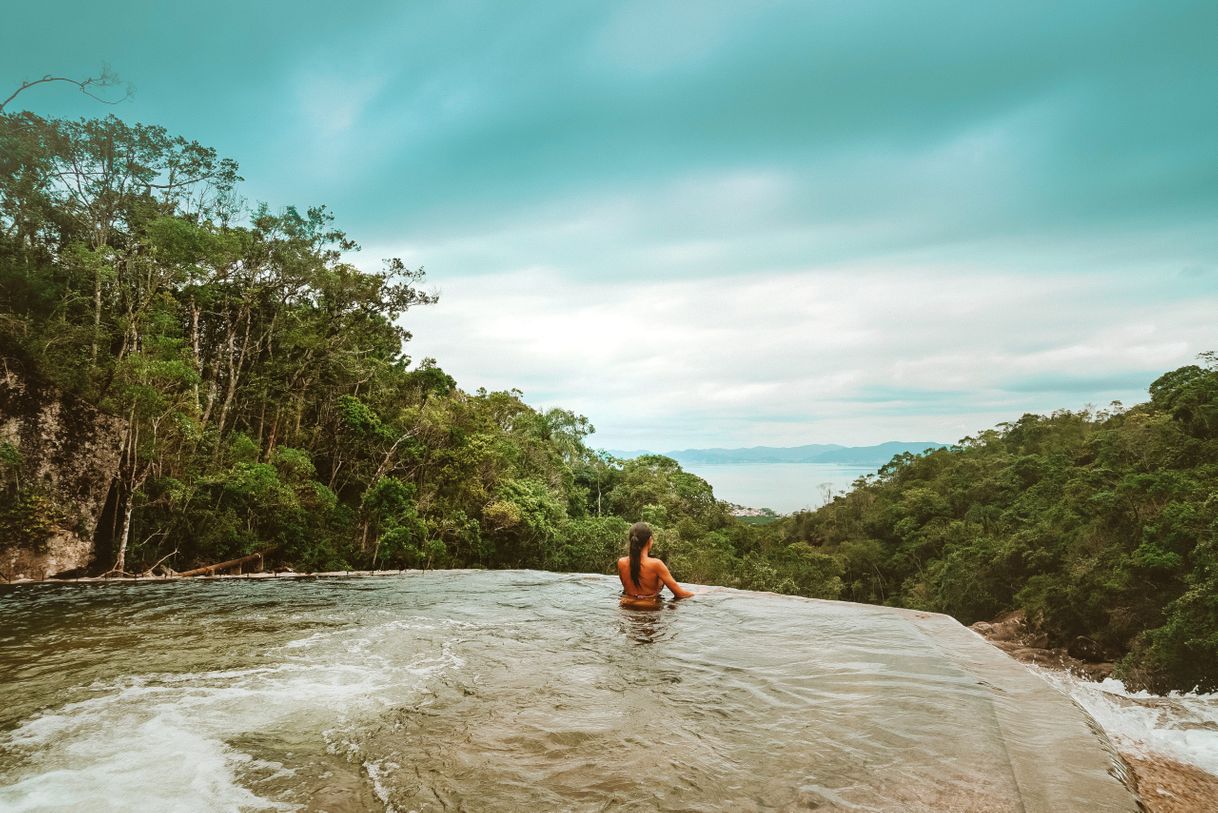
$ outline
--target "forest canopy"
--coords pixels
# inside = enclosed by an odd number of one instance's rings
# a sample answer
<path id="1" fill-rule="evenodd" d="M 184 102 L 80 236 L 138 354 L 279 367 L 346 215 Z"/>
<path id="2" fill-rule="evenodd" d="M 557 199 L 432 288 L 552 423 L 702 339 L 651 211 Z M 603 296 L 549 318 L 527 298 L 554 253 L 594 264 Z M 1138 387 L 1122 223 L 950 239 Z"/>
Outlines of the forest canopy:
<path id="1" fill-rule="evenodd" d="M 26 112 L 0 115 L 0 345 L 6 370 L 47 383 L 123 421 L 121 465 L 96 536 L 99 570 L 137 571 L 165 558 L 177 570 L 261 551 L 298 569 L 514 567 L 605 573 L 622 550 L 628 525 L 642 518 L 657 528 L 657 546 L 680 580 L 949 612 L 966 623 L 1022 608 L 1059 643 L 1084 635 L 1117 658 L 1126 679 L 1155 688 L 1218 688 L 1218 369 L 1212 353 L 1153 382 L 1148 403 L 1125 409 L 1028 415 L 941 450 L 899 457 L 822 508 L 761 526 L 737 521 L 706 482 L 658 454 L 620 461 L 587 445 L 592 423 L 565 409 L 535 410 L 518 391 L 466 393 L 434 360 L 407 356 L 409 311 L 433 303 L 422 272 L 393 257 L 372 272 L 348 261 L 357 247 L 324 207 L 244 206 L 237 162 L 164 129 L 117 119 L 53 120 Z M 0 443 L 0 547 L 38 543 L 58 509 L 29 477 L 17 449 Z"/>

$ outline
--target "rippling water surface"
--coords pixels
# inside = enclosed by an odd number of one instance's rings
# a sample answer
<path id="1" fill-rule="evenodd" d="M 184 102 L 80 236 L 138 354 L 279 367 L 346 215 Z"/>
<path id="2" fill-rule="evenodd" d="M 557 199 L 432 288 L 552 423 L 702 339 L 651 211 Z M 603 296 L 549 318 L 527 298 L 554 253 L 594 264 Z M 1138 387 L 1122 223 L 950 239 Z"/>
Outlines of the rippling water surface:
<path id="1" fill-rule="evenodd" d="M 649 808 L 671 810 L 1134 810 L 1118 761 L 1088 718 L 1070 701 L 946 617 L 722 589 L 652 612 L 620 609 L 611 578 L 523 572 L 428 572 L 392 577 L 286 581 L 208 581 L 137 585 L 33 586 L 0 592 L 0 810 L 64 810 L 588 810 Z"/>

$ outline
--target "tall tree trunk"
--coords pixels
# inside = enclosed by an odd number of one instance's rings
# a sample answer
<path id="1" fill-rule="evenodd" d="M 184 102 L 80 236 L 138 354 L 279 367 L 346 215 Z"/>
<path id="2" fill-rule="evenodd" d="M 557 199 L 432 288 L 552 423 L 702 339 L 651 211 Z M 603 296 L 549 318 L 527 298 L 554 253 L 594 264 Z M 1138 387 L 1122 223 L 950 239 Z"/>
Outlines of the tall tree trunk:
<path id="1" fill-rule="evenodd" d="M 203 405 L 200 399 L 200 384 L 203 380 L 204 374 L 199 328 L 199 322 L 200 312 L 193 295 L 190 300 L 191 326 L 191 342 L 194 365 L 198 380 L 193 386 L 193 394 L 194 400 L 199 409 L 203 410 Z"/>
<path id="2" fill-rule="evenodd" d="M 123 512 L 123 523 L 116 560 L 111 571 L 121 573 L 125 572 L 125 558 L 129 537 L 134 504 L 134 494 L 128 494 Z"/>
<path id="3" fill-rule="evenodd" d="M 111 572 L 123 573 L 125 569 L 125 558 L 129 537 L 134 504 L 134 493 L 136 486 L 136 452 L 138 441 L 138 425 L 135 420 L 135 409 L 131 408 L 121 465 L 126 473 L 125 491 L 123 507 L 123 517 L 116 560 Z"/>
<path id="4" fill-rule="evenodd" d="M 216 403 L 218 392 L 216 377 L 218 374 L 219 362 L 218 355 L 211 366 L 212 375 L 207 379 L 206 386 L 207 396 L 201 419 L 201 428 L 205 430 L 207 427 L 214 407 Z"/>
<path id="5" fill-rule="evenodd" d="M 265 451 L 266 460 L 270 460 L 272 454 L 276 446 L 281 414 L 281 409 L 276 409 L 272 420 L 269 434 L 266 442 Z"/>
<path id="6" fill-rule="evenodd" d="M 91 365 L 96 366 L 99 348 L 100 334 L 100 327 L 102 308 L 102 283 L 101 268 L 95 268 L 94 293 L 94 309 L 93 332 L 91 351 Z"/>
<path id="7" fill-rule="evenodd" d="M 235 397 L 238 381 L 248 347 L 251 317 L 249 311 L 245 310 L 245 329 L 241 347 L 238 354 L 235 344 L 236 323 L 229 333 L 228 350 L 228 379 L 225 397 L 217 425 L 217 434 L 222 435 Z"/>
<path id="8" fill-rule="evenodd" d="M 295 413 L 295 419 L 292 442 L 298 442 L 301 431 L 302 416 L 304 408 L 303 400 L 298 398 Z"/>
<path id="9" fill-rule="evenodd" d="M 258 418 L 258 432 L 257 441 L 260 448 L 264 448 L 264 442 L 266 435 L 266 401 L 263 397 Z M 265 457 L 269 460 L 269 449 Z"/>

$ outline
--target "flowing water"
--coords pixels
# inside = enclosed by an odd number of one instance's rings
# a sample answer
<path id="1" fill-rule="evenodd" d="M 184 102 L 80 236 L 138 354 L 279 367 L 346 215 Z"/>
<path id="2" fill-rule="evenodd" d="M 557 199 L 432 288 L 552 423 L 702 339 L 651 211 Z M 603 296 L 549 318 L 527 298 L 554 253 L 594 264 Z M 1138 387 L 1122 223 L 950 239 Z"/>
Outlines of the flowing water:
<path id="1" fill-rule="evenodd" d="M 441 810 L 672 810 L 1131 811 L 1137 808 L 1123 781 L 1123 767 L 1094 723 L 1073 702 L 946 616 L 719 589 L 653 612 L 621 609 L 608 577 L 504 571 L 415 573 L 377 578 L 28 587 L 0 592 L 0 811 Z"/>
<path id="2" fill-rule="evenodd" d="M 1177 692 L 1161 695 L 1127 689 L 1121 681 L 1110 678 L 1100 682 L 1088 681 L 1060 671 L 1029 667 L 1049 683 L 1072 698 L 1096 720 L 1121 751 L 1140 758 L 1153 759 L 1167 758 L 1196 768 L 1218 778 L 1218 693 Z M 1218 811 L 1218 799 L 1212 808 Z"/>

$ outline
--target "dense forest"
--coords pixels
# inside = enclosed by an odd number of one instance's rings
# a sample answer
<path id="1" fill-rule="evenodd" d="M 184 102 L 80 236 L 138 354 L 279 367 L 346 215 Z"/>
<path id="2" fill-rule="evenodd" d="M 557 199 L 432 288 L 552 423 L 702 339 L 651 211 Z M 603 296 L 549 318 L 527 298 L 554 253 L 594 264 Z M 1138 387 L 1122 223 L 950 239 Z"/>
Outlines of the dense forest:
<path id="1" fill-rule="evenodd" d="M 1128 409 L 1024 417 L 946 449 L 899 457 L 821 509 L 762 526 L 737 521 L 704 481 L 658 454 L 620 461 L 589 446 L 590 421 L 567 410 L 530 408 L 519 391 L 466 393 L 434 360 L 408 357 L 409 310 L 432 303 L 421 272 L 394 258 L 372 273 L 348 261 L 357 248 L 324 208 L 247 207 L 238 195 L 238 165 L 194 141 L 120 119 L 52 120 L 26 112 L 0 115 L 0 345 L 6 370 L 47 383 L 123 421 L 121 465 L 96 537 L 98 571 L 137 571 L 163 559 L 177 570 L 259 551 L 298 569 L 517 567 L 604 572 L 621 552 L 629 524 L 642 518 L 657 527 L 657 549 L 681 580 L 950 612 L 966 623 L 1022 607 L 1058 642 L 1083 634 L 1123 659 L 1120 674 L 1150 688 L 1218 688 L 1218 368 L 1212 355 L 1157 379 L 1148 403 Z M 13 445 L 0 443 L 0 548 L 38 543 L 60 510 L 22 470 L 26 463 Z"/>
<path id="2" fill-rule="evenodd" d="M 1084 635 L 1112 656 L 1125 656 L 1117 672 L 1133 684 L 1155 688 L 1218 689 L 1218 364 L 1213 353 L 1204 353 L 1201 362 L 1169 372 L 1151 384 L 1149 402 L 1126 409 L 1115 403 L 1110 411 L 1058 412 L 1048 416 L 1028 415 L 941 450 L 896 458 L 876 475 L 857 482 L 853 491 L 815 512 L 799 514 L 781 521 L 783 542 L 809 543 L 832 556 L 841 569 L 841 598 L 946 612 L 967 623 L 1021 608 L 1058 644 Z"/>

